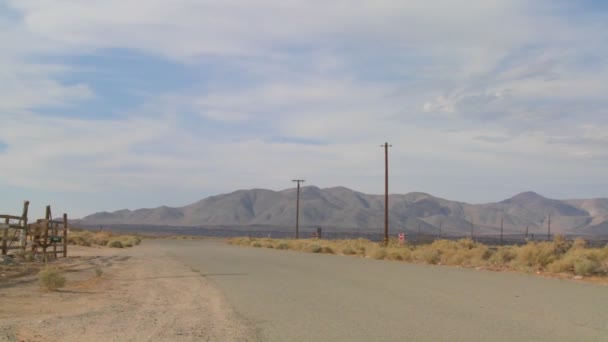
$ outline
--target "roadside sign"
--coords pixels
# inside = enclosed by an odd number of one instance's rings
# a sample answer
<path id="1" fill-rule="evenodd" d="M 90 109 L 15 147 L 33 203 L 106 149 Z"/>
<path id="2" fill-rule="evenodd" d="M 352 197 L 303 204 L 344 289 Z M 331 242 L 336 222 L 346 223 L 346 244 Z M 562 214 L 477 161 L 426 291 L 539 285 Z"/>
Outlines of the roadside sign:
<path id="1" fill-rule="evenodd" d="M 50 237 L 50 242 L 55 243 L 61 243 L 62 241 L 62 237 L 57 236 L 54 236 Z"/>
<path id="2" fill-rule="evenodd" d="M 405 235 L 404 233 L 400 233 L 398 234 L 399 242 L 400 244 L 404 244 L 405 242 Z"/>
<path id="3" fill-rule="evenodd" d="M 318 236 L 316 232 L 314 232 L 313 231 L 312 236 L 313 239 L 318 238 Z"/>

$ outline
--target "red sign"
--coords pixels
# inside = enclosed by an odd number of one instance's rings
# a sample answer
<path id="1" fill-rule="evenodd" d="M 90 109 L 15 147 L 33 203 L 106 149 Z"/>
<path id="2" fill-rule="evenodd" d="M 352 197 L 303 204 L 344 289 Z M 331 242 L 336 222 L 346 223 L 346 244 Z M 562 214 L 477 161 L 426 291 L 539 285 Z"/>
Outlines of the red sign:
<path id="1" fill-rule="evenodd" d="M 405 241 L 405 235 L 404 233 L 400 233 L 399 232 L 398 237 L 400 243 L 404 243 Z"/>

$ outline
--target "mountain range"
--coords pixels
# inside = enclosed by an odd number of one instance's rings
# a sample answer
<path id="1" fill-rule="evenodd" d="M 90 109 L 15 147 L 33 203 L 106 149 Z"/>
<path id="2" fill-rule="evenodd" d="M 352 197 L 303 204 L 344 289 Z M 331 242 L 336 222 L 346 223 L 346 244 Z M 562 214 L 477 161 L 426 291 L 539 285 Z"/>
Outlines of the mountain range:
<path id="1" fill-rule="evenodd" d="M 550 218 L 551 224 L 551 233 L 582 235 L 608 235 L 608 198 L 563 200 L 550 199 L 533 192 L 525 192 L 498 203 L 474 204 L 447 200 L 423 193 L 414 192 L 406 194 L 393 194 L 389 196 L 389 218 L 391 230 L 406 231 L 422 231 L 433 234 L 467 235 L 473 228 L 476 234 L 499 234 L 502 220 L 505 234 L 546 234 Z M 100 212 L 84 217 L 79 223 L 89 225 L 132 225 L 190 227 L 228 226 L 289 227 L 294 226 L 296 211 L 296 189 L 277 191 L 261 189 L 250 189 L 209 197 L 183 207 L 171 207 L 163 206 L 151 209 L 123 210 L 112 212 Z M 307 186 L 301 188 L 300 203 L 300 223 L 302 227 L 320 226 L 338 230 L 361 229 L 377 230 L 384 226 L 384 196 L 366 194 L 342 187 L 323 188 Z"/>

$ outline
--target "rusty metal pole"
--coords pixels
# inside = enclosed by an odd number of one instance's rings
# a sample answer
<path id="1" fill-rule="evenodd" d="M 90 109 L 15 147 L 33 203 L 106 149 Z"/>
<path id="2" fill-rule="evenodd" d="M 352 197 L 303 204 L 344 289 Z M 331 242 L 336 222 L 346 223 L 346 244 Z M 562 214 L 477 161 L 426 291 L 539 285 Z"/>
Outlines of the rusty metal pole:
<path id="1" fill-rule="evenodd" d="M 380 147 L 384 147 L 385 153 L 385 216 L 384 239 L 384 245 L 388 247 L 389 237 L 389 179 L 388 156 L 388 148 L 393 146 L 386 142 Z"/>
<path id="2" fill-rule="evenodd" d="M 295 238 L 299 240 L 299 210 L 300 190 L 300 184 L 306 181 L 302 179 L 295 179 L 291 181 L 297 183 L 297 191 L 296 210 L 296 227 Z"/>

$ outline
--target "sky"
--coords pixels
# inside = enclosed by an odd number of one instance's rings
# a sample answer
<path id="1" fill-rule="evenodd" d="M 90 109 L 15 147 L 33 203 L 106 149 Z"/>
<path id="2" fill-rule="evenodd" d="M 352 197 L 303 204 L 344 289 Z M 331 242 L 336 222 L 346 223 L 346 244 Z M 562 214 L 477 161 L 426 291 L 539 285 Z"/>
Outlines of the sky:
<path id="1" fill-rule="evenodd" d="M 349 0 L 215 1 L 193 0 L 104 0 L 0 0 L 0 213 L 20 213 L 23 200 L 31 200 L 30 217 L 43 217 L 46 204 L 52 205 L 54 217 L 64 212 L 76 218 L 100 211 L 186 205 L 212 195 L 253 188 L 282 189 L 293 187 L 292 179 L 300 178 L 317 187 L 343 186 L 366 193 L 384 192 L 384 154 L 380 144 L 390 142 L 390 189 L 391 193 L 424 192 L 448 199 L 477 203 L 500 201 L 528 189 L 556 199 L 608 197 L 608 2 L 596 0 L 472 0 L 455 2 L 450 0 L 371 1 Z"/>

